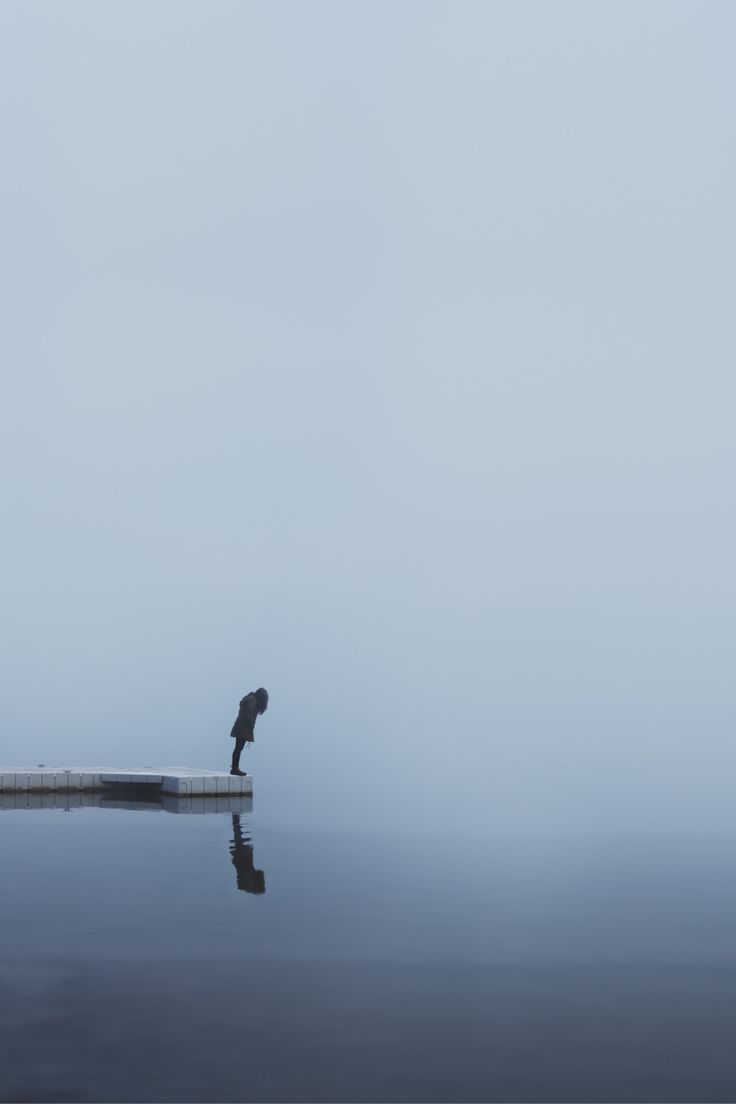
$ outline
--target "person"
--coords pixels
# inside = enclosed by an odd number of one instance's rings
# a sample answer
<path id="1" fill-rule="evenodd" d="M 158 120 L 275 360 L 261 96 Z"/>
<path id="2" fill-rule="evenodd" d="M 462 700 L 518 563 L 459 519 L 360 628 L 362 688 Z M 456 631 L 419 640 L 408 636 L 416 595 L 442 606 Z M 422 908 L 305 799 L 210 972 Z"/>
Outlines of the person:
<path id="1" fill-rule="evenodd" d="M 248 694 L 240 701 L 239 712 L 230 734 L 236 741 L 232 757 L 230 775 L 245 776 L 246 772 L 240 770 L 240 756 L 245 744 L 254 742 L 254 729 L 257 716 L 265 713 L 268 705 L 269 696 L 267 691 L 262 687 Z"/>

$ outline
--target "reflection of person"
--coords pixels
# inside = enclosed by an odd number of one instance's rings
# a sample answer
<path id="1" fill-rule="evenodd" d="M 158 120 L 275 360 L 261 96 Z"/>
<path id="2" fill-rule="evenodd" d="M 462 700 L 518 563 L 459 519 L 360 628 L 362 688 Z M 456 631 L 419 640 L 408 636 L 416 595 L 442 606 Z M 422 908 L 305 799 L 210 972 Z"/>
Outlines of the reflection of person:
<path id="1" fill-rule="evenodd" d="M 252 743 L 254 739 L 254 729 L 257 716 L 263 714 L 267 709 L 269 697 L 267 691 L 262 687 L 257 690 L 246 695 L 240 702 L 239 712 L 230 734 L 236 741 L 233 753 L 230 775 L 245 776 L 245 772 L 240 769 L 240 755 L 246 743 Z"/>
<path id="2" fill-rule="evenodd" d="M 257 894 L 265 894 L 265 879 L 264 872 L 254 868 L 253 847 L 242 832 L 239 814 L 232 814 L 233 828 L 233 838 L 230 845 L 230 851 L 236 871 L 237 889 L 250 893 Z"/>

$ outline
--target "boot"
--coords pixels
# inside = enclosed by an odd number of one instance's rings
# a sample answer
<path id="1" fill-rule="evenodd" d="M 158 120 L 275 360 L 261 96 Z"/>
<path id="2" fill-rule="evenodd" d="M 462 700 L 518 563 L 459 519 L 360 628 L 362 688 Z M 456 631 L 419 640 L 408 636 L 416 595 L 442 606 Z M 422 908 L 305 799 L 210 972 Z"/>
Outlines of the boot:
<path id="1" fill-rule="evenodd" d="M 230 772 L 231 775 L 236 776 L 245 777 L 248 773 L 243 771 L 238 768 L 232 768 Z"/>

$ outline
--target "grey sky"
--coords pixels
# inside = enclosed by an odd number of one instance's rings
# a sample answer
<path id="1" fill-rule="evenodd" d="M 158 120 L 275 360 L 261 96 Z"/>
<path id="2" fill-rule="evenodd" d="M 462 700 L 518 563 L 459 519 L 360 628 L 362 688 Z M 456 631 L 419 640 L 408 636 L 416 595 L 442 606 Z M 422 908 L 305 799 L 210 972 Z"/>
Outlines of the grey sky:
<path id="1" fill-rule="evenodd" d="M 354 824 L 400 818 L 410 827 L 502 825 L 730 826 L 734 663 L 734 114 L 734 6 L 725 3 L 371 3 L 5 2 L 0 3 L 0 279 L 2 283 L 3 634 L 2 761 L 225 764 L 238 697 L 262 683 L 273 695 L 249 767 L 274 805 L 310 823 L 324 808 Z"/>

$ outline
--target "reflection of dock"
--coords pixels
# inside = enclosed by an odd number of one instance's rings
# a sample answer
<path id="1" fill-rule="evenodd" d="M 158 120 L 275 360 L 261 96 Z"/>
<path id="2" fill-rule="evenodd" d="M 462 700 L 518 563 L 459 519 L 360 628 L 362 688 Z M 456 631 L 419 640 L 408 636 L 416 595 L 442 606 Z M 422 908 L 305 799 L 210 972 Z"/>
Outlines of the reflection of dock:
<path id="1" fill-rule="evenodd" d="M 141 792 L 137 791 L 105 792 L 73 791 L 61 790 L 54 791 L 8 791 L 0 792 L 0 810 L 29 810 L 46 809 L 67 811 L 92 807 L 97 808 L 151 811 L 164 811 L 179 814 L 205 814 L 214 813 L 247 814 L 252 812 L 252 796 L 248 794 L 237 794 L 181 796 L 159 792 Z"/>

